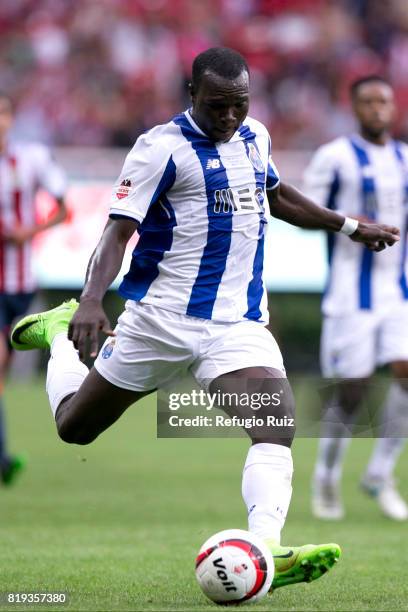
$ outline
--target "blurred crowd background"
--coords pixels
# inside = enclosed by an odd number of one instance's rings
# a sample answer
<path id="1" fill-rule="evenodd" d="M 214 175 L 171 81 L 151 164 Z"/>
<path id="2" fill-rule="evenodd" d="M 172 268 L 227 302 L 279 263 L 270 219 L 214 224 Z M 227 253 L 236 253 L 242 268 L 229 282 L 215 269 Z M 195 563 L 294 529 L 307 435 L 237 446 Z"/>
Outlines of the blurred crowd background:
<path id="1" fill-rule="evenodd" d="M 348 106 L 348 85 L 354 78 L 369 73 L 382 73 L 395 85 L 400 111 L 397 129 L 399 137 L 408 137 L 408 0 L 0 0 L 0 88 L 10 93 L 15 101 L 17 113 L 16 134 L 19 138 L 43 140 L 53 145 L 130 146 L 141 131 L 159 122 L 164 122 L 188 105 L 187 85 L 193 56 L 211 45 L 232 46 L 246 55 L 252 72 L 252 114 L 268 125 L 276 149 L 309 149 L 353 127 Z"/>

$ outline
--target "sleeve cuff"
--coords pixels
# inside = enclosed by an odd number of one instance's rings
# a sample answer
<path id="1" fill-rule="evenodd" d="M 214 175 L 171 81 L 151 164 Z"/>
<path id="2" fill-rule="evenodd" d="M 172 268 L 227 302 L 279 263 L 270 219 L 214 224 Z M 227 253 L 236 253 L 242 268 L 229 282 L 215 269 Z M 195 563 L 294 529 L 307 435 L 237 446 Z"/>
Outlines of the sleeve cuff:
<path id="1" fill-rule="evenodd" d="M 266 186 L 266 191 L 270 191 L 276 189 L 280 184 L 280 180 L 279 180 L 272 186 Z"/>
<path id="2" fill-rule="evenodd" d="M 128 218 L 135 221 L 139 223 L 142 223 L 143 219 L 144 218 L 140 215 L 132 211 L 119 209 L 115 208 L 110 208 L 109 213 L 109 217 L 115 217 Z"/>

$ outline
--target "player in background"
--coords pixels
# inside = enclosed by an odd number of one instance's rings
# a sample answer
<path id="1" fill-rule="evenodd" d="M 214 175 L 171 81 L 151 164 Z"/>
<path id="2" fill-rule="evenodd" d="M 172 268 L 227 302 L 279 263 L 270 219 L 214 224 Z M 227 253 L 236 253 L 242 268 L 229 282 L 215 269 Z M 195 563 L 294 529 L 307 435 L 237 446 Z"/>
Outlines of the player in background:
<path id="1" fill-rule="evenodd" d="M 372 455 L 361 481 L 362 489 L 376 498 L 384 515 L 396 520 L 408 520 L 408 506 L 397 491 L 393 476 L 394 468 L 408 433 L 408 295 L 407 272 L 408 146 L 392 138 L 390 133 L 395 115 L 393 90 L 389 83 L 379 76 L 368 76 L 353 83 L 350 91 L 353 110 L 359 126 L 359 133 L 336 139 L 318 149 L 305 172 L 304 191 L 314 200 L 327 208 L 352 217 L 396 226 L 401 229 L 402 240 L 392 249 L 377 254 L 340 236 L 329 235 L 330 273 L 322 304 L 323 322 L 321 341 L 321 366 L 324 377 L 341 379 L 323 425 L 312 489 L 312 508 L 315 516 L 325 519 L 340 519 L 344 514 L 340 493 L 340 484 L 344 455 L 351 437 L 341 435 L 351 430 L 371 377 L 377 366 L 388 364 L 393 377 L 382 415 L 381 435 L 376 442 Z"/>
<path id="2" fill-rule="evenodd" d="M 59 435 L 68 443 L 88 444 L 117 420 L 131 404 L 161 386 L 176 380 L 189 369 L 199 383 L 213 393 L 240 393 L 250 397 L 252 389 L 271 395 L 285 387 L 280 403 L 267 408 L 275 418 L 293 417 L 294 406 L 279 347 L 265 326 L 268 320 L 267 296 L 263 280 L 264 236 L 270 209 L 274 215 L 298 226 L 343 232 L 377 250 L 399 239 L 397 228 L 360 223 L 313 204 L 292 187 L 282 183 L 270 156 L 270 137 L 263 124 L 247 116 L 249 103 L 249 70 L 243 56 L 228 48 L 213 48 L 202 53 L 194 59 L 191 86 L 192 108 L 140 136 L 127 158 L 112 195 L 110 217 L 100 241 L 90 261 L 79 306 L 73 300 L 53 310 L 24 318 L 12 331 L 12 343 L 17 349 L 52 348 L 46 384 Z M 248 511 L 249 529 L 267 541 L 275 557 L 274 588 L 319 578 L 334 564 L 341 552 L 337 544 L 280 547 L 280 536 L 291 497 L 293 427 L 278 435 L 270 428 L 256 427 L 248 431 L 253 443 L 244 466 L 242 492 Z M 120 292 L 128 301 L 113 333 L 102 306 L 102 298 L 119 271 L 127 242 L 137 229 L 140 235 L 129 271 L 121 283 Z M 89 340 L 91 356 L 97 357 L 98 330 L 109 335 L 90 372 L 82 361 Z M 251 410 L 237 402 L 232 411 L 244 416 L 254 416 Z"/>
<path id="3" fill-rule="evenodd" d="M 11 346 L 9 340 L 10 325 L 15 318 L 26 313 L 35 291 L 35 281 L 33 275 L 31 241 L 35 235 L 64 220 L 66 216 L 66 209 L 63 198 L 66 183 L 64 175 L 43 145 L 12 142 L 9 138 L 9 132 L 13 122 L 13 107 L 11 99 L 4 93 L 0 92 L 0 476 L 3 484 L 11 484 L 24 463 L 21 457 L 10 455 L 7 451 L 3 393 L 4 383 L 11 356 Z M 40 224 L 36 222 L 35 197 L 38 187 L 44 188 L 54 197 L 58 205 L 56 212 L 48 221 Z"/>

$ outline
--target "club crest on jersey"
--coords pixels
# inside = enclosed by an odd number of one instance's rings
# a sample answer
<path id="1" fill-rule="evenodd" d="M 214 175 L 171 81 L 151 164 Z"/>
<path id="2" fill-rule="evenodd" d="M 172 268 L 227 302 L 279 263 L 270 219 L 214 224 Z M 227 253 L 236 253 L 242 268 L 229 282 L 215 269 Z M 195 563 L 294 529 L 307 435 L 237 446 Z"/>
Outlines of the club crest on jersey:
<path id="1" fill-rule="evenodd" d="M 129 195 L 131 187 L 131 183 L 130 179 L 124 179 L 121 183 L 116 194 L 118 199 L 121 199 L 126 197 Z"/>
<path id="2" fill-rule="evenodd" d="M 264 166 L 258 151 L 253 143 L 249 143 L 248 146 L 249 155 L 248 155 L 251 162 L 255 169 L 259 172 L 264 172 Z"/>
<path id="3" fill-rule="evenodd" d="M 116 340 L 114 339 L 112 339 L 109 343 L 104 346 L 102 350 L 102 357 L 103 359 L 107 359 L 112 355 L 114 348 Z"/>

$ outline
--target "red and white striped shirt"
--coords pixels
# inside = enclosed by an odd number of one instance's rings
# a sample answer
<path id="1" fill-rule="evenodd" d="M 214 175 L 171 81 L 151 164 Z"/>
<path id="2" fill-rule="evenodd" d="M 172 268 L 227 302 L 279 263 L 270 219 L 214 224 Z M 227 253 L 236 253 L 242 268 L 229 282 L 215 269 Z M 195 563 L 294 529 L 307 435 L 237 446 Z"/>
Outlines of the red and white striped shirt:
<path id="1" fill-rule="evenodd" d="M 2 235 L 13 230 L 17 226 L 30 227 L 36 224 L 35 196 L 38 189 L 42 187 L 54 197 L 59 198 L 65 194 L 66 182 L 65 174 L 57 164 L 46 147 L 40 144 L 24 143 L 10 143 L 7 148 L 0 156 L 0 293 L 12 294 L 33 291 L 36 285 L 33 272 L 32 251 L 31 240 L 20 246 L 15 245 L 2 239 Z"/>

